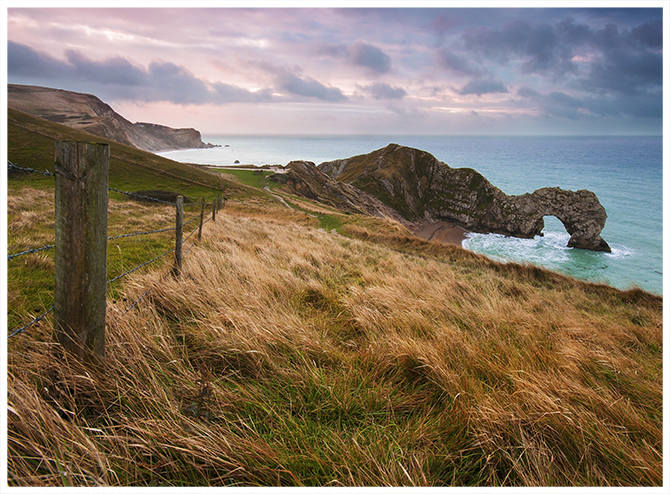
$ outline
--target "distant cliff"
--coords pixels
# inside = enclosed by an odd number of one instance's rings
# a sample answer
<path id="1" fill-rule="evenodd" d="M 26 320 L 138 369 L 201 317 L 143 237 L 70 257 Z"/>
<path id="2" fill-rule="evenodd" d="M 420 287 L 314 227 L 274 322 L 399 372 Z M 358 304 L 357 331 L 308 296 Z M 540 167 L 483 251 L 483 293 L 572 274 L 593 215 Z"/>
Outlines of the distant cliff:
<path id="1" fill-rule="evenodd" d="M 599 251 L 611 251 L 609 246 L 600 236 L 608 215 L 594 193 L 587 190 L 569 191 L 556 187 L 540 189 L 530 194 L 510 197 L 494 186 L 479 173 L 469 168 L 453 169 L 427 152 L 394 144 L 365 155 L 319 164 L 319 170 L 332 178 L 360 189 L 376 197 L 410 221 L 425 220 L 441 220 L 455 223 L 471 231 L 496 233 L 527 238 L 539 235 L 544 227 L 544 216 L 551 215 L 561 220 L 571 237 L 567 246 Z"/>
<path id="2" fill-rule="evenodd" d="M 191 128 L 176 129 L 160 125 L 145 123 L 132 123 L 117 113 L 108 105 L 93 95 L 43 87 L 8 84 L 8 107 L 99 136 L 103 137 L 147 151 L 154 152 L 180 149 L 216 147 L 202 141 L 200 132 Z"/>

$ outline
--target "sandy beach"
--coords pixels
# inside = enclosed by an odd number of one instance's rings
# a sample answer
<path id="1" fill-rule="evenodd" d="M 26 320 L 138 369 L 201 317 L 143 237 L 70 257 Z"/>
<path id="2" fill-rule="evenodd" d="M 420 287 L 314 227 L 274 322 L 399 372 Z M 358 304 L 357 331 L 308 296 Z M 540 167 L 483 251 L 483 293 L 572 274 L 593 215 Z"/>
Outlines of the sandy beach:
<path id="1" fill-rule="evenodd" d="M 413 231 L 413 234 L 424 240 L 434 240 L 441 243 L 450 244 L 462 245 L 462 241 L 466 238 L 465 235 L 467 231 L 461 227 L 444 221 L 439 221 L 435 222 L 418 223 Z"/>

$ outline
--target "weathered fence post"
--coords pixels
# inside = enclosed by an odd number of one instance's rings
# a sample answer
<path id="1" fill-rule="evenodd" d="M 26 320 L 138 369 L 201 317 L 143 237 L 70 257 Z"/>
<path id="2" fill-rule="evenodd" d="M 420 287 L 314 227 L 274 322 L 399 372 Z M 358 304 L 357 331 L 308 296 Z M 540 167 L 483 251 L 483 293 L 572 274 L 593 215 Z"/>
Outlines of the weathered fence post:
<path id="1" fill-rule="evenodd" d="M 178 195 L 176 202 L 176 226 L 175 249 L 175 263 L 173 273 L 178 276 L 181 272 L 182 262 L 182 248 L 183 226 L 183 197 Z"/>
<path id="2" fill-rule="evenodd" d="M 202 236 L 202 230 L 204 218 L 205 202 L 205 198 L 203 195 L 201 202 L 201 209 L 200 222 L 198 234 L 198 241 L 200 241 Z"/>
<path id="3" fill-rule="evenodd" d="M 55 145 L 55 256 L 54 321 L 55 338 L 66 350 L 83 361 L 104 364 L 105 355 L 106 288 L 107 282 L 107 220 L 108 198 L 109 145 L 78 142 L 65 142 L 57 141 Z"/>
<path id="4" fill-rule="evenodd" d="M 218 205 L 219 196 L 218 195 L 213 199 L 212 210 L 212 221 L 216 221 L 216 212 Z"/>

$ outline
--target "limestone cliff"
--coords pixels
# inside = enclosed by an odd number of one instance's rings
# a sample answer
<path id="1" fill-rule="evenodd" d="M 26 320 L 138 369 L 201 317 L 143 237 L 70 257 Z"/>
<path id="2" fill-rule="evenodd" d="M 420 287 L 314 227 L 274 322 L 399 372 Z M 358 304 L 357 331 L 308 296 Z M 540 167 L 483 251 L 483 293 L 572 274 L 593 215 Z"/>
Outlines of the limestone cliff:
<path id="1" fill-rule="evenodd" d="M 181 149 L 215 147 L 202 141 L 201 136 L 197 130 L 188 128 L 178 129 L 147 123 L 132 123 L 117 113 L 108 105 L 93 95 L 42 87 L 8 84 L 8 107 L 105 138 L 136 147 L 143 150 L 153 152 Z"/>
<path id="2" fill-rule="evenodd" d="M 453 222 L 471 231 L 502 234 L 527 238 L 540 234 L 544 226 L 543 216 L 552 215 L 562 221 L 571 237 L 567 246 L 599 251 L 610 251 L 608 244 L 600 237 L 607 215 L 595 194 L 587 190 L 569 191 L 558 188 L 546 188 L 519 196 L 509 196 L 494 186 L 479 173 L 469 168 L 453 169 L 427 152 L 394 144 L 365 155 L 319 164 L 319 170 L 333 178 L 362 190 L 376 197 L 410 221 L 425 219 Z"/>
<path id="3" fill-rule="evenodd" d="M 306 161 L 292 161 L 286 167 L 286 173 L 272 175 L 269 179 L 283 184 L 285 191 L 326 204 L 346 212 L 391 219 L 407 224 L 409 223 L 398 213 L 375 197 L 350 185 L 335 180 L 320 172 L 314 163 Z"/>

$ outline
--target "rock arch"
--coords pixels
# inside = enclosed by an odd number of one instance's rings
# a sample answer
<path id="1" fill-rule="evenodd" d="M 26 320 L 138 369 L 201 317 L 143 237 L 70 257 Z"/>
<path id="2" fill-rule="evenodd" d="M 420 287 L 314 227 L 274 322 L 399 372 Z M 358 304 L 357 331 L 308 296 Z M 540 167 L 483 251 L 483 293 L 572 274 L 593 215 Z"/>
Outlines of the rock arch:
<path id="1" fill-rule="evenodd" d="M 570 235 L 568 247 L 572 247 L 600 251 L 611 252 L 611 248 L 600 235 L 608 215 L 594 193 L 588 190 L 568 191 L 558 187 L 537 189 L 534 193 L 517 196 L 508 196 L 507 200 L 512 208 L 516 209 L 517 213 L 508 216 L 510 222 L 508 229 L 519 232 L 515 235 L 531 237 L 540 234 L 544 226 L 544 216 L 554 216 L 560 220 Z"/>

